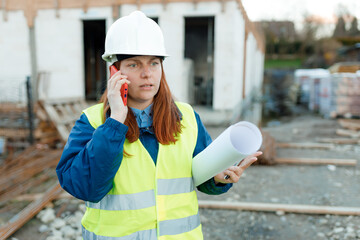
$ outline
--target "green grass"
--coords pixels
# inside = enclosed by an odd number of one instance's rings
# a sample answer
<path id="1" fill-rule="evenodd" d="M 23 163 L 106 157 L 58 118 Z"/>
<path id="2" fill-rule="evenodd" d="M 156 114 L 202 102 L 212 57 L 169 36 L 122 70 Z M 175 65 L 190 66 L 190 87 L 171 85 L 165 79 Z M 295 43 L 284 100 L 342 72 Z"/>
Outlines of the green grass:
<path id="1" fill-rule="evenodd" d="M 265 69 L 274 69 L 272 68 L 280 69 L 299 68 L 301 68 L 301 63 L 302 63 L 301 59 L 289 59 L 291 60 L 285 59 L 275 59 L 277 60 L 272 59 L 268 59 L 266 60 L 265 61 Z"/>

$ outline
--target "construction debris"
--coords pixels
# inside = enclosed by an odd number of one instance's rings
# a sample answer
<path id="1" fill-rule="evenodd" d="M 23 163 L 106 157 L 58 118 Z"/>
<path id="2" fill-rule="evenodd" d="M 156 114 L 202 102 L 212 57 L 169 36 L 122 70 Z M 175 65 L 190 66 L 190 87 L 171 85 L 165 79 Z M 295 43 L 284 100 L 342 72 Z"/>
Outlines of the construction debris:
<path id="1" fill-rule="evenodd" d="M 6 164 L 0 167 L 0 203 L 5 202 L 13 197 L 25 192 L 32 187 L 37 185 L 42 182 L 43 182 L 51 177 L 51 174 L 54 178 L 54 171 L 52 174 L 46 170 L 56 167 L 61 155 L 62 151 L 61 149 L 51 150 L 36 149 L 36 147 L 31 147 L 15 158 L 7 161 Z"/>
<path id="2" fill-rule="evenodd" d="M 59 184 L 57 182 L 57 184 L 49 189 L 44 195 L 41 199 L 37 200 L 30 204 L 23 210 L 12 218 L 9 222 L 0 228 L 0 239 L 6 239 L 9 237 L 22 226 L 39 212 L 42 210 L 45 205 L 51 201 L 59 194 L 63 191 Z"/>
<path id="3" fill-rule="evenodd" d="M 36 112 L 37 119 L 34 133 L 35 137 L 36 145 L 30 146 L 28 142 L 29 131 L 27 128 L 27 116 L 26 108 L 17 106 L 16 104 L 0 104 L 0 136 L 6 139 L 8 152 L 7 157 L 0 166 L 0 211 L 8 209 L 9 203 L 18 196 L 27 192 L 35 187 L 52 180 L 55 180 L 56 184 L 43 194 L 36 195 L 33 199 L 26 199 L 33 202 L 21 211 L 0 228 L 0 239 L 5 239 L 10 236 L 23 225 L 60 194 L 62 190 L 58 183 L 54 168 L 55 168 L 61 156 L 63 143 L 65 143 L 72 127 L 80 115 L 82 110 L 86 108 L 85 101 L 80 99 L 67 99 L 59 101 L 57 100 L 37 103 Z M 25 148 L 23 152 L 17 154 L 19 148 L 14 151 L 14 146 Z"/>

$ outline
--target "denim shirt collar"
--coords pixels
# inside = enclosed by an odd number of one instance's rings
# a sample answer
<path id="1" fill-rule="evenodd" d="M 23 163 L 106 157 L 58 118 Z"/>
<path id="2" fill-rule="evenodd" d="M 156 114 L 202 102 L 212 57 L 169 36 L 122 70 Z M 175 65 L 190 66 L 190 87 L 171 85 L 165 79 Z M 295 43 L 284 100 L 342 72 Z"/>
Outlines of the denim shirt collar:
<path id="1" fill-rule="evenodd" d="M 139 128 L 147 128 L 151 127 L 153 122 L 152 111 L 152 107 L 153 103 L 146 108 L 147 109 L 141 110 L 134 108 L 130 107 L 133 112 L 137 121 Z"/>

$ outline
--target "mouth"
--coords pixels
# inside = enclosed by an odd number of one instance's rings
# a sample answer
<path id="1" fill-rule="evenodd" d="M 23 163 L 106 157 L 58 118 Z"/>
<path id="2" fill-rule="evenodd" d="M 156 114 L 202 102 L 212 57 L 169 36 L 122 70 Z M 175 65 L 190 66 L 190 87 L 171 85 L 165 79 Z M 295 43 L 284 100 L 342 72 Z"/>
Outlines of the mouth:
<path id="1" fill-rule="evenodd" d="M 139 86 L 141 87 L 139 88 L 150 88 L 154 86 L 151 84 L 144 84 Z"/>

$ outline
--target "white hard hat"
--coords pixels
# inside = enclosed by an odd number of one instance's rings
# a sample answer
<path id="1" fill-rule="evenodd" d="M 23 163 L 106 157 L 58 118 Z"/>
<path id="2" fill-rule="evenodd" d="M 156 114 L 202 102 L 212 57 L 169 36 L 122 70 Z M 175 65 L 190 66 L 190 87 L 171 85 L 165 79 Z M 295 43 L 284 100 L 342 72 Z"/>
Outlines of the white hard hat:
<path id="1" fill-rule="evenodd" d="M 162 32 L 160 28 L 156 22 L 149 18 L 141 11 L 134 11 L 129 15 L 118 19 L 112 24 L 107 33 L 105 41 L 105 53 L 101 56 L 104 60 L 112 64 L 118 60 L 116 56 L 117 54 L 122 55 L 144 55 L 165 57 L 167 56 L 164 44 L 164 40 Z"/>

